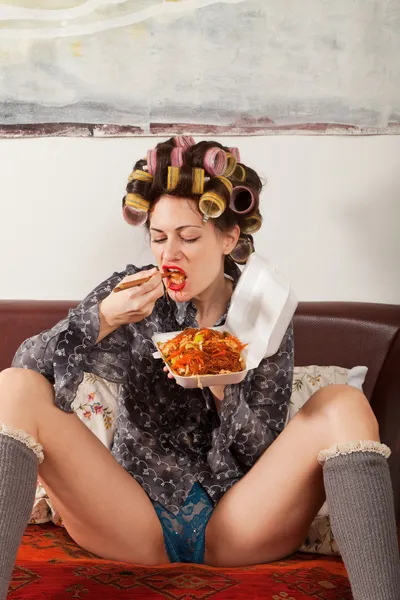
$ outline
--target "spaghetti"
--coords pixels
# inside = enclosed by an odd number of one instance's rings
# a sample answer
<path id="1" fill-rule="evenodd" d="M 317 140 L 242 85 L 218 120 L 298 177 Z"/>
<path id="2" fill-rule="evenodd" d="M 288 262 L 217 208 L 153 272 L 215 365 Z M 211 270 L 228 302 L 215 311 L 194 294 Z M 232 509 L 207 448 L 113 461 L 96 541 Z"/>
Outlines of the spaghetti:
<path id="1" fill-rule="evenodd" d="M 158 346 L 166 362 L 175 374 L 181 376 L 192 376 L 226 374 L 245 370 L 245 362 L 241 355 L 242 350 L 246 347 L 238 338 L 228 332 L 223 332 L 207 328 L 197 329 L 189 327 L 167 342 L 159 342 Z"/>

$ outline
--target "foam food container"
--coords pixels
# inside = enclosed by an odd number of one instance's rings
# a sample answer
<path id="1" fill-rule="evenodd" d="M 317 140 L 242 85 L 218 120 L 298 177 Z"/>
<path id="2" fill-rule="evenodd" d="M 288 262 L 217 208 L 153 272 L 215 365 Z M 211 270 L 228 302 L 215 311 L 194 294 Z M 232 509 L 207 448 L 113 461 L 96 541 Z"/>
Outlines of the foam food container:
<path id="1" fill-rule="evenodd" d="M 232 295 L 225 325 L 213 329 L 229 332 L 236 336 L 240 341 L 249 344 L 242 353 L 246 365 L 246 369 L 236 373 L 204 376 L 178 376 L 167 366 L 179 385 L 187 388 L 204 387 L 237 383 L 244 379 L 248 371 L 257 367 L 263 358 L 273 356 L 278 350 L 298 304 L 296 297 L 289 284 L 282 275 L 257 253 L 253 253 L 249 258 Z M 158 350 L 157 342 L 164 342 L 171 339 L 181 332 L 180 331 L 154 334 L 153 340 Z M 152 355 L 156 358 L 162 358 L 162 354 L 158 351 Z"/>

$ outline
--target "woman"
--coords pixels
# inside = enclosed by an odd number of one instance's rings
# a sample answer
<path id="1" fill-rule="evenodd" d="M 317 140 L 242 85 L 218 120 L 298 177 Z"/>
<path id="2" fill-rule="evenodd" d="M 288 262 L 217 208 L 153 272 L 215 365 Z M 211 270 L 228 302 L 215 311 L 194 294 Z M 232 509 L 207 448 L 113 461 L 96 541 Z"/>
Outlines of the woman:
<path id="1" fill-rule="evenodd" d="M 238 151 L 210 141 L 197 144 L 189 137 L 178 137 L 162 143 L 134 166 L 123 202 L 123 215 L 131 225 L 147 224 L 157 267 L 140 269 L 131 265 L 99 285 L 85 300 L 54 328 L 26 341 L 16 353 L 12 368 L 0 373 L 0 522 L 0 599 L 5 597 L 16 553 L 31 511 L 38 474 L 71 537 L 84 548 L 108 559 L 151 565 L 174 561 L 200 562 L 217 566 L 246 565 L 278 560 L 299 548 L 326 495 L 329 504 L 333 530 L 348 571 L 355 600 L 400 599 L 399 564 L 391 484 L 386 459 L 391 451 L 379 442 L 378 425 L 366 398 L 354 388 L 334 385 L 317 392 L 283 431 L 291 390 L 293 363 L 293 334 L 290 326 L 276 355 L 249 372 L 243 383 L 216 388 L 185 390 L 168 378 L 153 355 L 152 333 L 224 324 L 231 295 L 240 273 L 234 261 L 243 263 L 253 248 L 251 234 L 262 224 L 257 202 L 262 185 L 256 173 L 239 161 Z M 84 370 L 119 384 L 117 427 L 111 454 L 70 410 Z M 145 277 L 151 276 L 145 284 L 116 293 L 117 284 Z M 170 271 L 166 285 L 159 272 Z M 370 536 L 376 543 L 364 543 Z"/>

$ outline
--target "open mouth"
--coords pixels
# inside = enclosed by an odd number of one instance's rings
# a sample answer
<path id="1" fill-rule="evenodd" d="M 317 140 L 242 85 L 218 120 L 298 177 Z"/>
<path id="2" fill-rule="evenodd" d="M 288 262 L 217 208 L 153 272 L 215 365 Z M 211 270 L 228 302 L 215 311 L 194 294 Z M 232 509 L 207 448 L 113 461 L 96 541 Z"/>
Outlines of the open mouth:
<path id="1" fill-rule="evenodd" d="M 169 274 L 167 285 L 168 288 L 175 291 L 181 290 L 185 286 L 187 278 L 186 273 L 180 268 L 173 266 L 163 265 L 163 271 L 167 271 Z"/>

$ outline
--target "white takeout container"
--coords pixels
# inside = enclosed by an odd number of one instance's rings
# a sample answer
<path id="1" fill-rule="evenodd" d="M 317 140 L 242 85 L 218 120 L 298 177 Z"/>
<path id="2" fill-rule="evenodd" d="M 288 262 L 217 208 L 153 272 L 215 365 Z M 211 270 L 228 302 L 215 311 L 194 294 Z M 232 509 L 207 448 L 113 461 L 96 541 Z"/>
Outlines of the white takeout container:
<path id="1" fill-rule="evenodd" d="M 232 295 L 225 325 L 213 329 L 230 332 L 242 342 L 248 344 L 242 355 L 245 361 L 246 369 L 239 372 L 228 374 L 201 376 L 179 376 L 173 373 L 169 365 L 165 363 L 179 385 L 185 388 L 205 387 L 238 383 L 244 379 L 248 371 L 257 367 L 263 358 L 273 356 L 278 350 L 298 304 L 296 297 L 289 284 L 282 275 L 257 253 L 253 253 L 249 258 Z M 181 331 L 154 334 L 152 338 L 157 348 L 157 343 L 167 341 L 178 335 Z M 163 358 L 161 352 L 157 351 L 152 355 L 156 358 Z"/>

